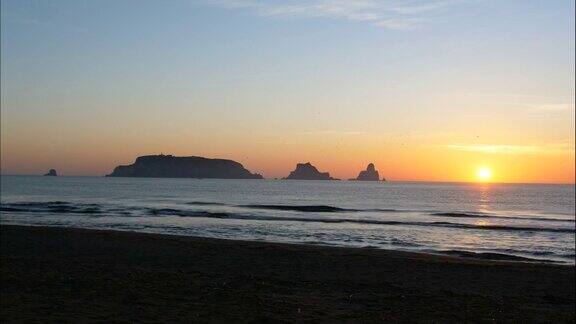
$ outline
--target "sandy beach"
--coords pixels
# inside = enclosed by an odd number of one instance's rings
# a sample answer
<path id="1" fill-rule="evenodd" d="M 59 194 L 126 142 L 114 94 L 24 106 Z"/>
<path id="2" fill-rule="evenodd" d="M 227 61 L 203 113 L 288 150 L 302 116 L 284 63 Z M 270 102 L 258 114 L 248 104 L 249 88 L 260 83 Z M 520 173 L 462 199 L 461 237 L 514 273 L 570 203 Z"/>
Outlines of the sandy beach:
<path id="1" fill-rule="evenodd" d="M 533 263 L 481 260 L 393 251 L 250 242 L 123 232 L 39 227 L 1 226 L 1 322 L 77 322 L 81 321 L 122 322 L 305 322 L 454 321 L 574 322 L 575 318 L 575 266 Z"/>

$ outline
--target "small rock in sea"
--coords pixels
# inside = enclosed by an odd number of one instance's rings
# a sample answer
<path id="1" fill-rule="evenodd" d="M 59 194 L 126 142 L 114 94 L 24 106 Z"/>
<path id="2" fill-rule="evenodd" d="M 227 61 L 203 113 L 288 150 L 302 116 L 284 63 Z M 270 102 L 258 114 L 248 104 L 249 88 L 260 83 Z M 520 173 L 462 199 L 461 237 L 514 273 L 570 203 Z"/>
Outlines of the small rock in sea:
<path id="1" fill-rule="evenodd" d="M 57 173 L 55 169 L 51 169 L 47 172 L 49 173 L 44 174 L 44 176 L 57 176 Z"/>

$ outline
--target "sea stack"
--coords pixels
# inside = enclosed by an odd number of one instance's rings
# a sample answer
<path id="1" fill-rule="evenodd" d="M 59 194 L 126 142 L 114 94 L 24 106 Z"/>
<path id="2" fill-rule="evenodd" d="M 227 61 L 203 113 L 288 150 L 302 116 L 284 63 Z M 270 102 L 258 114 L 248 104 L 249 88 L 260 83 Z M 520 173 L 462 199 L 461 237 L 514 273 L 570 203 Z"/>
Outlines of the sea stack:
<path id="1" fill-rule="evenodd" d="M 239 163 L 235 161 L 223 159 L 213 159 L 195 156 L 183 157 L 177 157 L 170 155 L 161 155 L 139 156 L 134 163 L 130 165 L 116 167 L 107 177 L 146 177 L 169 178 L 202 178 L 225 179 L 260 179 L 264 178 L 260 174 L 252 173 L 246 169 Z"/>
<path id="2" fill-rule="evenodd" d="M 53 177 L 57 176 L 57 173 L 55 169 L 51 169 L 47 172 L 49 173 L 44 174 L 44 176 L 55 176 Z"/>
<path id="3" fill-rule="evenodd" d="M 295 170 L 290 173 L 288 177 L 282 179 L 289 180 L 339 180 L 331 177 L 330 176 L 329 172 L 321 172 L 309 162 L 307 163 L 298 163 Z"/>
<path id="4" fill-rule="evenodd" d="M 357 178 L 351 180 L 364 181 L 378 181 L 380 180 L 379 173 L 375 168 L 374 163 L 369 163 L 366 169 L 366 170 L 360 172 Z M 381 181 L 385 181 L 384 177 Z"/>

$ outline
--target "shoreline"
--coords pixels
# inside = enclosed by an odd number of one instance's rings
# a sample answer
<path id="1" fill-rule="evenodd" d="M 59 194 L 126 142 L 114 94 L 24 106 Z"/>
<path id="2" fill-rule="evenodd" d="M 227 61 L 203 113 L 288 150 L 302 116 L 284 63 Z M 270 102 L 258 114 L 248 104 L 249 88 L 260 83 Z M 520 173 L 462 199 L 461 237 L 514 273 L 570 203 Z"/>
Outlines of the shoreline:
<path id="1" fill-rule="evenodd" d="M 33 226 L 0 225 L 1 263 L 0 319 L 4 321 L 158 321 L 234 322 L 243 321 L 305 322 L 446 321 L 537 321 L 574 322 L 575 267 L 571 265 L 531 262 L 497 261 L 402 251 L 247 241 L 119 231 Z"/>
<path id="2" fill-rule="evenodd" d="M 480 261 L 497 263 L 539 264 L 572 267 L 576 267 L 576 263 L 556 260 L 526 257 L 509 254 L 486 252 L 474 252 L 459 250 L 450 250 L 438 251 L 434 250 L 414 251 L 399 249 L 390 249 L 368 246 L 363 247 L 357 246 L 348 246 L 317 243 L 279 242 L 259 240 L 250 240 L 234 239 L 210 237 L 176 234 L 117 229 L 102 229 L 83 227 L 72 227 L 28 224 L 24 225 L 18 224 L 0 224 L 0 227 L 25 227 L 48 228 L 55 228 L 67 230 L 89 231 L 117 233 L 130 233 L 165 237 L 169 238 L 197 240 L 214 240 L 216 244 L 221 241 L 226 242 L 238 242 L 244 244 L 283 245 L 302 247 L 313 247 L 317 248 L 361 250 L 382 251 L 382 253 L 394 253 L 405 254 L 406 257 L 414 257 L 419 256 L 427 258 L 447 258 L 463 261 Z"/>

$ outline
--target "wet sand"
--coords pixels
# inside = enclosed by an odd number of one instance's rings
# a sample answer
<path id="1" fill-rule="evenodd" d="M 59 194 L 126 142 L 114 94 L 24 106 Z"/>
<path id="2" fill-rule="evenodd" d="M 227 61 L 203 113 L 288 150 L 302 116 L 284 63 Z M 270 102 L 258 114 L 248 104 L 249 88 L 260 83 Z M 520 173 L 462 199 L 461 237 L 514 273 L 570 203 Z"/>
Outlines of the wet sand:
<path id="1" fill-rule="evenodd" d="M 238 241 L 124 232 L 38 227 L 2 226 L 0 252 L 0 321 L 5 322 L 29 321 L 38 322 L 71 322 L 88 321 L 111 322 L 365 322 L 396 321 L 437 322 L 456 321 L 575 322 L 575 266 L 483 260 L 405 252 Z"/>

